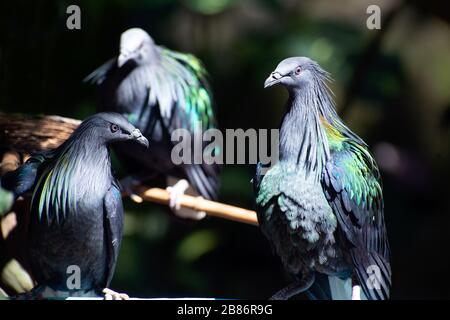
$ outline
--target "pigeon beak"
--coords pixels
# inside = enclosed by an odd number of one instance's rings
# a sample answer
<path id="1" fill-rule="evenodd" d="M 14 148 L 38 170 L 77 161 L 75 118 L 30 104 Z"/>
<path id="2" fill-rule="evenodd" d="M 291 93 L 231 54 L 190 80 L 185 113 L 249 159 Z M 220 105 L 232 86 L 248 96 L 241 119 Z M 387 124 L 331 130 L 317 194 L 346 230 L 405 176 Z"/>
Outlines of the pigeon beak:
<path id="1" fill-rule="evenodd" d="M 117 65 L 119 68 L 123 66 L 128 60 L 128 55 L 123 53 L 120 53 L 119 57 L 117 59 Z"/>
<path id="2" fill-rule="evenodd" d="M 142 134 L 139 129 L 134 129 L 132 133 L 132 138 L 140 144 L 146 147 L 147 149 L 149 146 L 149 142 Z"/>
<path id="3" fill-rule="evenodd" d="M 139 137 L 137 140 L 139 143 L 147 148 L 149 147 L 149 141 L 143 136 Z"/>
<path id="4" fill-rule="evenodd" d="M 273 71 L 270 76 L 266 79 L 264 84 L 264 88 L 267 88 L 272 86 L 280 82 L 283 77 L 279 72 Z"/>
<path id="5" fill-rule="evenodd" d="M 136 53 L 135 53 L 132 51 L 125 48 L 121 48 L 120 51 L 119 57 L 117 59 L 117 65 L 119 68 L 123 66 L 128 61 L 133 59 L 136 57 Z"/>

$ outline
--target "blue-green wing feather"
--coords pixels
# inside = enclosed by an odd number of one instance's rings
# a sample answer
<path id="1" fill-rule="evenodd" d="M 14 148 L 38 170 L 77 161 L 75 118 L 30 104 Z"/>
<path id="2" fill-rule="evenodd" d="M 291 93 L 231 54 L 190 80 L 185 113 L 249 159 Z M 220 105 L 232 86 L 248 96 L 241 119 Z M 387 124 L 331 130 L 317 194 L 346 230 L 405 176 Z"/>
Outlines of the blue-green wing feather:
<path id="1" fill-rule="evenodd" d="M 180 53 L 161 47 L 161 77 L 170 88 L 165 90 L 172 93 L 174 103 L 169 107 L 160 101 L 159 105 L 164 124 L 170 135 L 176 129 L 183 128 L 193 133 L 199 130 L 206 130 L 216 127 L 211 95 L 206 78 L 206 72 L 201 62 L 194 55 Z M 208 198 L 213 199 L 217 198 L 218 186 L 219 186 L 218 175 L 220 170 L 218 165 L 185 165 L 184 170 L 189 180 L 200 194 Z M 152 92 L 150 92 L 150 99 L 152 99 Z M 207 145 L 202 142 L 203 148 Z"/>
<path id="2" fill-rule="evenodd" d="M 384 209 L 380 176 L 376 163 L 365 147 L 350 139 L 345 141 L 339 149 L 332 150 L 331 158 L 323 170 L 322 183 L 325 195 L 338 220 L 340 229 L 346 240 L 355 266 L 356 274 L 366 296 L 372 299 L 385 299 L 389 297 L 389 289 L 391 282 L 391 271 L 389 261 L 389 248 L 384 218 Z M 370 290 L 369 279 L 374 268 L 380 271 L 379 278 L 380 289 Z"/>
<path id="3" fill-rule="evenodd" d="M 106 62 L 83 79 L 83 82 L 97 84 L 101 84 L 107 75 L 110 70 L 115 66 L 116 66 L 117 58 L 112 58 Z"/>
<path id="4" fill-rule="evenodd" d="M 110 60 L 86 78 L 85 80 L 100 84 L 110 75 L 125 80 L 120 83 L 120 95 L 127 96 L 140 97 L 138 105 L 130 105 L 125 108 L 121 106 L 115 111 L 124 114 L 130 122 L 137 126 L 146 136 L 151 137 L 155 134 L 170 137 L 173 132 L 178 129 L 185 129 L 192 133 L 216 127 L 211 93 L 207 81 L 206 71 L 199 59 L 190 54 L 181 53 L 159 46 L 155 46 L 158 54 L 150 63 L 129 69 L 118 68 L 114 60 Z M 182 167 L 192 185 L 202 196 L 212 199 L 217 198 L 219 183 L 218 177 L 220 169 L 219 165 L 205 165 L 183 165 Z M 202 141 L 198 144 L 204 148 L 208 145 Z M 115 101 L 111 100 L 106 105 L 114 105 Z M 215 149 L 216 154 L 222 151 Z M 202 138 L 200 134 L 194 137 Z"/>
<path id="5" fill-rule="evenodd" d="M 185 54 L 170 50 L 166 48 L 161 48 L 161 58 L 162 56 L 161 67 L 165 71 L 161 73 L 163 79 L 169 83 L 171 88 L 166 90 L 172 94 L 172 98 L 175 103 L 175 108 L 169 113 L 171 118 L 175 117 L 178 119 L 172 119 L 171 123 L 175 124 L 174 129 L 181 128 L 185 128 L 193 132 L 198 129 L 198 122 L 203 125 L 199 128 L 206 129 L 213 128 L 215 125 L 211 94 L 209 88 L 206 78 L 206 71 L 200 60 L 190 54 Z"/>

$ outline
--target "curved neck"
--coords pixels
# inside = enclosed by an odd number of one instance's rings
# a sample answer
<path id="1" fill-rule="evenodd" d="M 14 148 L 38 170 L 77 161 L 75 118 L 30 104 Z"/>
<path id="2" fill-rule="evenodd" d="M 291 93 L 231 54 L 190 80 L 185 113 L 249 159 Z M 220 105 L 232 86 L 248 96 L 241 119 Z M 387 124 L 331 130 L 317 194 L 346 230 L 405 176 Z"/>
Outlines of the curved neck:
<path id="1" fill-rule="evenodd" d="M 328 142 L 320 121 L 321 114 L 317 97 L 313 96 L 314 91 L 308 88 L 304 88 L 299 90 L 293 90 L 289 92 L 289 99 L 287 105 L 287 111 L 283 119 L 280 131 L 280 160 L 283 161 L 293 162 L 305 170 L 308 175 L 311 172 L 319 175 L 329 156 L 329 151 Z"/>
<path id="2" fill-rule="evenodd" d="M 71 172 L 77 180 L 80 179 L 88 182 L 88 184 L 102 183 L 111 179 L 112 174 L 111 169 L 111 162 L 109 150 L 106 144 L 95 136 L 95 131 L 87 129 L 84 134 L 73 140 L 67 148 L 62 152 L 61 156 L 68 158 L 70 162 Z"/>

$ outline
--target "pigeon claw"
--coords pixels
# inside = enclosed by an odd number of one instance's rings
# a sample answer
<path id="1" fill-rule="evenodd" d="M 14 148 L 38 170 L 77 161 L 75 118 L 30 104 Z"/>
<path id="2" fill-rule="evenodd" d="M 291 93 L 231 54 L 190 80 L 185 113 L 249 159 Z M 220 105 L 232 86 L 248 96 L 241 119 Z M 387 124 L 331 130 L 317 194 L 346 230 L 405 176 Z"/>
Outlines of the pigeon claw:
<path id="1" fill-rule="evenodd" d="M 184 179 L 181 179 L 174 185 L 166 188 L 169 194 L 169 207 L 173 210 L 174 214 L 181 218 L 188 218 L 194 220 L 200 220 L 206 217 L 206 213 L 202 211 L 196 211 L 191 209 L 185 208 L 181 208 L 181 199 L 185 192 L 189 187 L 188 181 Z"/>
<path id="2" fill-rule="evenodd" d="M 138 195 L 134 194 L 130 194 L 130 197 L 133 202 L 134 200 L 134 202 L 139 204 L 143 202 L 143 198 Z"/>
<path id="3" fill-rule="evenodd" d="M 118 293 L 108 288 L 104 288 L 102 292 L 103 292 L 104 296 L 104 300 L 128 300 L 130 299 L 128 295 L 124 293 Z"/>
<path id="4" fill-rule="evenodd" d="M 361 300 L 361 287 L 358 285 L 354 285 L 352 288 L 352 300 Z"/>
<path id="5" fill-rule="evenodd" d="M 180 210 L 181 206 L 181 198 L 182 196 L 188 188 L 189 187 L 189 183 L 185 179 L 181 179 L 175 185 L 166 188 L 169 194 L 169 205 L 172 210 Z"/>

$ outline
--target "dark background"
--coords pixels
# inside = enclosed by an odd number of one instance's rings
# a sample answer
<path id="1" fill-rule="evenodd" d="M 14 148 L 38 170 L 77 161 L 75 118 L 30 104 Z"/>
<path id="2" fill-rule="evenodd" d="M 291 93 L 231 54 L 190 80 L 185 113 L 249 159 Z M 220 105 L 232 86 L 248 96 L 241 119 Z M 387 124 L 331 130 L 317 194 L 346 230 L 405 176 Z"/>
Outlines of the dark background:
<path id="1" fill-rule="evenodd" d="M 157 43 L 179 51 L 192 52 L 203 60 L 209 72 L 218 111 L 220 128 L 277 128 L 287 94 L 282 88 L 263 90 L 263 82 L 282 58 L 303 55 L 317 60 L 336 79 L 332 85 L 340 112 L 347 124 L 369 144 L 381 168 L 384 184 L 385 212 L 392 251 L 393 284 L 392 297 L 396 299 L 419 298 L 450 298 L 448 274 L 450 270 L 449 230 L 450 222 L 449 188 L 450 172 L 450 20 L 445 1 L 372 1 L 349 0 L 341 1 L 243 0 L 178 0 L 0 1 L 0 112 L 57 114 L 81 119 L 95 112 L 94 88 L 82 83 L 82 79 L 100 64 L 117 54 L 120 34 L 129 27 L 142 27 L 150 33 Z M 257 227 L 210 218 L 196 223 L 174 219 L 166 208 L 148 203 L 138 206 L 126 200 L 125 236 L 112 288 L 137 297 L 182 297 L 267 298 L 290 280 Z M 248 208 L 253 208 L 252 176 L 255 166 L 226 165 L 222 175 L 221 201 Z M 381 6 L 382 30 L 368 30 L 366 9 L 371 3 Z M 71 3 L 81 6 L 81 30 L 68 30 L 66 9 Z"/>

